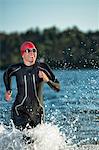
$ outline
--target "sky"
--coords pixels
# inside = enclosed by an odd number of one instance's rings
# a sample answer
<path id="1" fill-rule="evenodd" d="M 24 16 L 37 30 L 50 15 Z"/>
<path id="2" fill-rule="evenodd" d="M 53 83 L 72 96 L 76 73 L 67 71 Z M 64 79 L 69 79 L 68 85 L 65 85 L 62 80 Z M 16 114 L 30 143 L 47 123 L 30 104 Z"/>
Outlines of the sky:
<path id="1" fill-rule="evenodd" d="M 99 0 L 0 0 L 0 32 L 12 33 L 13 32 L 24 32 L 30 29 L 34 29 L 38 27 L 41 30 L 55 26 L 56 27 L 60 30 L 64 30 L 68 28 L 73 28 L 71 27 L 77 26 L 79 30 L 86 32 L 90 30 L 93 31 L 99 30 Z"/>

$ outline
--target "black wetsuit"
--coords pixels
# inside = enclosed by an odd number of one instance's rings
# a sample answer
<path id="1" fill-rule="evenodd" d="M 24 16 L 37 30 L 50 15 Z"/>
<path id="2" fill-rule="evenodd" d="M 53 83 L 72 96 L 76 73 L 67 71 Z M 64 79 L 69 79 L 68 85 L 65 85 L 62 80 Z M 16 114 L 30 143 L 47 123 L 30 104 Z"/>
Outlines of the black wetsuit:
<path id="1" fill-rule="evenodd" d="M 43 106 L 42 91 L 42 87 L 43 79 L 41 78 L 39 78 L 39 71 L 43 71 L 48 77 L 50 80 L 51 81 L 47 82 L 50 87 L 57 91 L 59 91 L 59 83 L 57 79 L 55 79 L 55 77 L 50 68 L 44 63 L 36 62 L 34 65 L 30 66 L 26 66 L 26 65 L 22 63 L 10 66 L 5 72 L 4 75 L 4 81 L 6 89 L 6 91 L 11 90 L 11 77 L 14 76 L 16 77 L 17 89 L 18 93 L 17 91 L 16 99 L 12 107 L 12 113 L 11 118 L 12 116 L 13 121 L 16 126 L 25 128 L 27 123 L 29 123 L 30 126 L 34 127 L 38 124 L 41 123 L 41 118 L 42 114 L 44 114 Z"/>

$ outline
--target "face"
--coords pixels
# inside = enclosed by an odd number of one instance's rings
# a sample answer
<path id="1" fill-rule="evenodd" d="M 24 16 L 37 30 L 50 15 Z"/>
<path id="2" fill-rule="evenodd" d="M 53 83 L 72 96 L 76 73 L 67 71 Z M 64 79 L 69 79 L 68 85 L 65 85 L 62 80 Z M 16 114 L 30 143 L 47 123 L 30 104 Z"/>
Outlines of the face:
<path id="1" fill-rule="evenodd" d="M 30 66 L 31 65 L 35 64 L 35 62 L 37 58 L 37 49 L 26 49 L 22 57 L 25 64 Z"/>

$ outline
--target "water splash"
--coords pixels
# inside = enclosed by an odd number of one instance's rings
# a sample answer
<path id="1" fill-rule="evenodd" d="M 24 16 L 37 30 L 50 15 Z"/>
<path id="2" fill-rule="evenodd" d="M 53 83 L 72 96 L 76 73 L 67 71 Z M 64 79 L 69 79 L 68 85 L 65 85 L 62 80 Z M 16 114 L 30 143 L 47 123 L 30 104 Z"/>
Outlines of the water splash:
<path id="1" fill-rule="evenodd" d="M 18 130 L 15 128 L 13 123 L 12 122 L 12 126 L 6 126 L 2 123 L 1 122 L 0 129 L 0 150 L 87 150 L 99 150 L 99 145 L 80 145 L 78 146 L 74 144 L 75 145 L 70 145 L 66 144 L 65 139 L 66 141 L 66 137 L 60 132 L 58 127 L 50 123 L 50 124 L 47 123 L 39 125 L 35 128 L 25 129 L 22 131 Z"/>
<path id="2" fill-rule="evenodd" d="M 58 127 L 54 125 L 45 123 L 45 124 L 38 125 L 36 128 L 24 129 L 23 131 L 17 130 L 14 126 L 12 122 L 12 127 L 10 126 L 6 126 L 2 124 L 0 126 L 0 150 L 65 150 L 66 146 L 65 140 L 65 136 L 60 132 Z M 24 138 L 25 137 L 27 138 Z"/>

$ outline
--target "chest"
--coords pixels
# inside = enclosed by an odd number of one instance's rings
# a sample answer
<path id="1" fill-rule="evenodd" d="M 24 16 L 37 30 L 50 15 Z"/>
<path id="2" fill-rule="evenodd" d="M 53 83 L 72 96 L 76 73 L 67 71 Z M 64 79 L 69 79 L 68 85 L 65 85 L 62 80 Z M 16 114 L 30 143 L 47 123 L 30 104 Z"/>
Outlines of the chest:
<path id="1" fill-rule="evenodd" d="M 37 68 L 33 68 L 29 69 L 25 68 L 22 68 L 21 70 L 16 73 L 16 78 L 17 84 L 21 86 L 25 84 L 23 83 L 28 83 L 28 85 L 34 84 L 32 83 L 38 84 L 42 81 L 41 80 L 39 77 L 39 69 Z"/>

